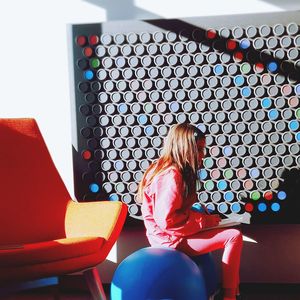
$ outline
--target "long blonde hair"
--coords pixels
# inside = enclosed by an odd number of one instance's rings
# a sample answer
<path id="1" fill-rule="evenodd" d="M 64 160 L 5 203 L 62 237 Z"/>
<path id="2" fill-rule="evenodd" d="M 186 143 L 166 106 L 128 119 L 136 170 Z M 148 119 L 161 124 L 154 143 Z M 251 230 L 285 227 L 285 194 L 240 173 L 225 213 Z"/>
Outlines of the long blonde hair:
<path id="1" fill-rule="evenodd" d="M 137 201 L 142 203 L 143 199 L 143 191 L 146 185 L 150 184 L 156 175 L 162 172 L 170 166 L 177 168 L 182 175 L 185 196 L 189 196 L 196 191 L 197 172 L 201 165 L 199 158 L 199 150 L 197 146 L 197 141 L 205 138 L 204 133 L 194 126 L 187 123 L 172 125 L 165 140 L 161 156 L 157 161 L 151 164 L 144 174 L 138 188 Z"/>

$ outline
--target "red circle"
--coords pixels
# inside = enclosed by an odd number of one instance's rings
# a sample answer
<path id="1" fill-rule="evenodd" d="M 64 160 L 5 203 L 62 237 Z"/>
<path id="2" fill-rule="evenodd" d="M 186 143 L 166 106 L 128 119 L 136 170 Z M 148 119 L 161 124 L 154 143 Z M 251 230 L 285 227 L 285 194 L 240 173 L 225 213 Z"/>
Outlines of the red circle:
<path id="1" fill-rule="evenodd" d="M 217 34 L 216 30 L 212 29 L 208 29 L 206 33 L 207 38 L 210 39 L 215 39 L 217 35 Z"/>
<path id="2" fill-rule="evenodd" d="M 238 51 L 236 52 L 235 52 L 233 56 L 234 56 L 234 60 L 237 62 L 241 62 L 243 60 L 244 56 L 242 52 Z"/>
<path id="3" fill-rule="evenodd" d="M 270 191 L 268 191 L 264 193 L 264 197 L 265 199 L 270 201 L 271 200 L 273 199 L 273 193 Z"/>
<path id="4" fill-rule="evenodd" d="M 252 212 L 254 209 L 254 207 L 252 203 L 249 203 L 245 204 L 245 211 L 250 212 Z"/>
<path id="5" fill-rule="evenodd" d="M 85 47 L 83 51 L 85 56 L 87 57 L 91 57 L 93 55 L 93 51 L 91 47 Z"/>
<path id="6" fill-rule="evenodd" d="M 234 50 L 237 46 L 237 42 L 234 40 L 229 40 L 226 42 L 226 46 L 228 50 Z"/>
<path id="7" fill-rule="evenodd" d="M 78 46 L 82 47 L 86 44 L 87 40 L 87 39 L 86 37 L 82 35 L 83 36 L 79 36 L 76 38 L 76 42 Z"/>
<path id="8" fill-rule="evenodd" d="M 83 151 L 82 155 L 85 160 L 89 160 L 91 157 L 92 156 L 91 151 L 87 150 L 86 150 L 84 151 Z"/>
<path id="9" fill-rule="evenodd" d="M 91 35 L 89 38 L 89 44 L 92 45 L 97 45 L 99 42 L 99 37 L 96 35 Z"/>
<path id="10" fill-rule="evenodd" d="M 263 63 L 258 62 L 258 63 L 255 64 L 254 68 L 257 73 L 260 73 L 264 71 L 264 67 Z"/>

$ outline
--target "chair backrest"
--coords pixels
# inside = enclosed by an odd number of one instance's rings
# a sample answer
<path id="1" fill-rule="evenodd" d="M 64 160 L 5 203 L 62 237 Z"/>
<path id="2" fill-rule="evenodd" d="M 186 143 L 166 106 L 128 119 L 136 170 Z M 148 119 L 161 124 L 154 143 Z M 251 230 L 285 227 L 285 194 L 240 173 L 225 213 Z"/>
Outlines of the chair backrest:
<path id="1" fill-rule="evenodd" d="M 0 244 L 15 244 L 26 243 L 49 240 L 57 238 L 64 237 L 64 220 L 67 204 L 70 199 L 70 196 L 54 164 L 35 120 L 33 119 L 0 119 Z"/>

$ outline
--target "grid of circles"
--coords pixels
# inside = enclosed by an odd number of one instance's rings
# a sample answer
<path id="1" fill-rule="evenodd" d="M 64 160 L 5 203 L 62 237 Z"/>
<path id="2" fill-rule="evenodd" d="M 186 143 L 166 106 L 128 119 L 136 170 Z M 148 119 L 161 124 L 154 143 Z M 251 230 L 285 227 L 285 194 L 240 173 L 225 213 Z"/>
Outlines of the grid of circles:
<path id="1" fill-rule="evenodd" d="M 82 73 L 82 81 L 78 83 L 78 90 L 84 94 L 85 102 L 79 108 L 80 112 L 86 119 L 86 127 L 81 128 L 81 136 L 87 140 L 87 147 L 83 151 L 83 159 L 88 161 L 88 171 L 82 175 L 90 180 L 86 197 L 96 196 L 101 188 L 111 195 L 112 200 L 121 200 L 129 205 L 129 213 L 135 217 L 140 218 L 140 208 L 134 201 L 138 183 L 147 167 L 159 155 L 164 137 L 172 124 L 189 121 L 206 133 L 209 156 L 204 159 L 204 168 L 198 172 L 202 183 L 199 189 L 199 201 L 206 204 L 208 208 L 224 213 L 279 211 L 284 191 L 279 190 L 282 172 L 300 165 L 299 97 L 300 87 L 298 78 L 300 57 L 300 42 L 299 27 L 295 22 L 287 25 L 278 24 L 274 26 L 267 25 L 229 28 L 209 29 L 204 33 L 198 30 L 190 32 L 159 32 L 123 33 L 83 36 L 77 36 L 76 43 L 84 54 L 75 63 Z M 91 172 L 97 175 L 88 176 Z"/>

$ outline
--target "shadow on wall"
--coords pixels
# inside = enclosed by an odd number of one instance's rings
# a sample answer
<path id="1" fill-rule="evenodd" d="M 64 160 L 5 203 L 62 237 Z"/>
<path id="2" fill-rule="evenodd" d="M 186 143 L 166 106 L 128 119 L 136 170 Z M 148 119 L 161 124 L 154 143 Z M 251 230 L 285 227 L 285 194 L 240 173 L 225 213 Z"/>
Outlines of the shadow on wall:
<path id="1" fill-rule="evenodd" d="M 286 1 L 278 0 L 263 0 L 263 2 L 268 3 L 275 6 L 279 7 L 285 10 L 295 10 L 300 9 L 300 4 L 299 0 L 284 0 Z"/>
<path id="2" fill-rule="evenodd" d="M 84 1 L 102 8 L 106 10 L 106 17 L 107 21 L 118 20 L 142 19 L 151 19 L 160 18 L 162 17 L 153 13 L 138 7 L 135 5 L 134 0 L 84 0 Z"/>

